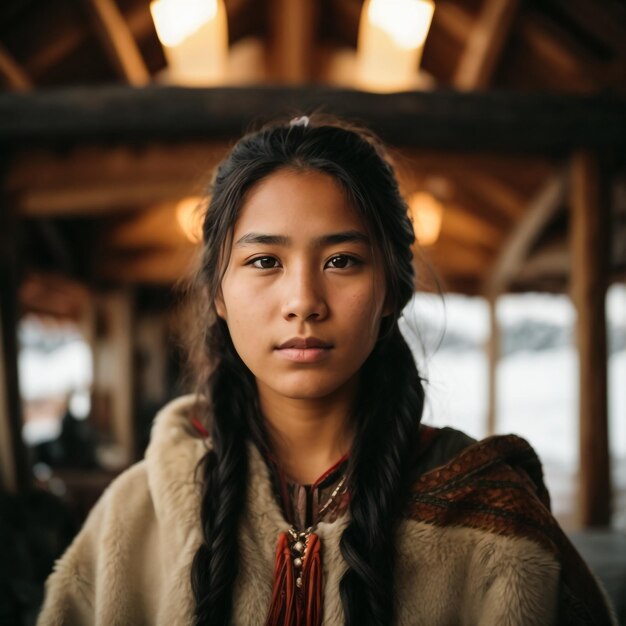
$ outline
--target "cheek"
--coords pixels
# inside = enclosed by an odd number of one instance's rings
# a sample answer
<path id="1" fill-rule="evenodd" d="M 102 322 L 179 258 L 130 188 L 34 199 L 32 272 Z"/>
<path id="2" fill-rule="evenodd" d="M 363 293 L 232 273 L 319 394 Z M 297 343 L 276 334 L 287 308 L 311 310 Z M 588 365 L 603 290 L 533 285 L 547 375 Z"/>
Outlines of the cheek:
<path id="1" fill-rule="evenodd" d="M 225 284 L 223 289 L 224 309 L 226 313 L 224 317 L 234 342 L 239 338 L 247 340 L 251 337 L 257 341 L 261 338 L 259 332 L 260 328 L 265 327 L 272 313 L 272 301 L 267 290 L 254 290 L 241 285 L 231 285 Z"/>
<path id="2" fill-rule="evenodd" d="M 376 293 L 372 293 L 371 289 L 366 291 L 360 290 L 347 295 L 345 307 L 354 324 L 358 326 L 361 330 L 369 330 L 371 332 L 377 333 L 383 310 L 383 305 L 382 298 Z"/>

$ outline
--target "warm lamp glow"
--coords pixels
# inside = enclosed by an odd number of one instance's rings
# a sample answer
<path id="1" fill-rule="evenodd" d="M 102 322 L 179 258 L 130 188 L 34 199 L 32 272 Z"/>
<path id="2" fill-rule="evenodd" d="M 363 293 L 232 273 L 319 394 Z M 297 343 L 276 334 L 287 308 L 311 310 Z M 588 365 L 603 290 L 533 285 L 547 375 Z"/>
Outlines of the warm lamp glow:
<path id="1" fill-rule="evenodd" d="M 368 17 L 371 22 L 386 33 L 400 46 L 407 49 L 411 49 L 423 46 L 430 26 L 434 10 L 433 2 L 421 0 L 371 0 L 368 11 Z"/>
<path id="2" fill-rule="evenodd" d="M 218 5 L 217 0 L 154 0 L 150 5 L 151 12 L 160 41 L 165 45 L 170 47 L 178 45 L 204 25 L 215 18 L 218 12 Z"/>
<path id="3" fill-rule="evenodd" d="M 179 226 L 189 241 L 196 244 L 202 241 L 203 212 L 200 207 L 204 199 L 197 197 L 189 197 L 178 202 L 176 208 L 176 215 Z"/>
<path id="4" fill-rule="evenodd" d="M 192 85 L 209 85 L 221 82 L 224 78 L 228 52 L 228 35 L 224 0 L 152 0 L 150 7 L 157 34 L 163 46 L 168 65 L 169 73 L 174 82 Z"/>
<path id="5" fill-rule="evenodd" d="M 429 246 L 434 244 L 437 240 L 441 230 L 443 215 L 443 206 L 439 200 L 429 193 L 422 191 L 411 194 L 408 200 L 409 208 L 415 234 L 418 244 L 422 246 Z"/>
<path id="6" fill-rule="evenodd" d="M 358 80 L 364 88 L 374 91 L 394 91 L 410 89 L 415 84 L 424 44 L 431 23 L 434 10 L 433 0 L 366 0 L 361 14 L 357 55 L 358 71 Z"/>

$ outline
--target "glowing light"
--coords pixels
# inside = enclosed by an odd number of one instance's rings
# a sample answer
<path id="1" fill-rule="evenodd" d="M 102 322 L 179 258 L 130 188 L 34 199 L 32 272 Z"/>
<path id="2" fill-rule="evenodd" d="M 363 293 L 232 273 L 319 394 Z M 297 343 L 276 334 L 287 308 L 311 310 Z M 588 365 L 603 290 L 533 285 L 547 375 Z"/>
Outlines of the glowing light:
<path id="1" fill-rule="evenodd" d="M 362 87 L 374 91 L 388 92 L 413 88 L 417 81 L 418 71 L 424 44 L 432 19 L 434 8 L 433 0 L 366 0 L 361 14 L 357 55 L 357 78 Z"/>
<path id="2" fill-rule="evenodd" d="M 371 0 L 367 14 L 370 21 L 390 36 L 398 46 L 408 49 L 416 48 L 423 45 L 429 30 L 434 10 L 434 2 L 427 0 Z"/>
<path id="3" fill-rule="evenodd" d="M 419 245 L 424 246 L 429 246 L 434 244 L 437 240 L 440 234 L 443 217 L 443 204 L 428 192 L 420 191 L 414 193 L 409 197 L 408 202 L 416 238 Z"/>
<path id="4" fill-rule="evenodd" d="M 228 32 L 224 0 L 152 0 L 150 7 L 157 34 L 162 44 L 168 65 L 168 77 L 173 82 L 190 85 L 206 85 L 217 84 L 224 79 L 228 54 Z"/>
<path id="5" fill-rule="evenodd" d="M 162 44 L 172 47 L 180 44 L 191 35 L 200 29 L 202 25 L 216 18 L 218 10 L 217 0 L 154 0 L 150 5 L 150 9 L 158 36 Z"/>
<path id="6" fill-rule="evenodd" d="M 198 197 L 189 197 L 178 202 L 176 208 L 176 215 L 179 226 L 189 241 L 196 244 L 202 241 L 202 228 L 204 215 L 202 210 L 203 206 L 203 199 Z"/>

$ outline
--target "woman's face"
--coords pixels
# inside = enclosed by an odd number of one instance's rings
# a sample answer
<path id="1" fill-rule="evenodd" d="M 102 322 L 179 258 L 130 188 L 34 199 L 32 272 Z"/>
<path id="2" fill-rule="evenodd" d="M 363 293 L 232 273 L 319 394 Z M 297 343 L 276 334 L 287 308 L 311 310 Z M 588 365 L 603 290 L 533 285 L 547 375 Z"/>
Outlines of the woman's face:
<path id="1" fill-rule="evenodd" d="M 249 192 L 234 228 L 232 248 L 216 306 L 219 315 L 226 321 L 237 352 L 256 378 L 259 393 L 296 399 L 322 399 L 351 388 L 361 366 L 376 344 L 385 300 L 384 274 L 361 218 L 333 177 L 316 171 L 281 170 L 264 179 Z"/>

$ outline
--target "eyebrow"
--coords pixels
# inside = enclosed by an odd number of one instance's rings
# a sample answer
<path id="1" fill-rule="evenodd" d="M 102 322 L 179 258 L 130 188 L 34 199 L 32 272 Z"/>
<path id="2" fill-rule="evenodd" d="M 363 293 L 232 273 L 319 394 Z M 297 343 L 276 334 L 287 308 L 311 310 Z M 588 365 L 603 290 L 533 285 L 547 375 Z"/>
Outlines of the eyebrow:
<path id="1" fill-rule="evenodd" d="M 321 247 L 346 243 L 359 243 L 369 245 L 371 240 L 364 234 L 356 229 L 324 235 L 315 239 L 313 243 L 317 247 Z M 292 244 L 292 239 L 286 236 L 249 232 L 235 242 L 235 246 L 240 246 L 257 244 L 268 245 L 274 245 L 288 247 Z"/>

